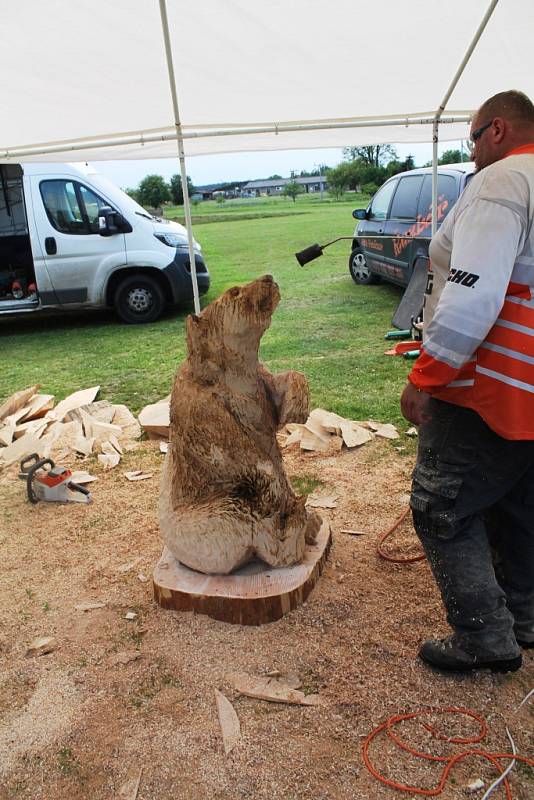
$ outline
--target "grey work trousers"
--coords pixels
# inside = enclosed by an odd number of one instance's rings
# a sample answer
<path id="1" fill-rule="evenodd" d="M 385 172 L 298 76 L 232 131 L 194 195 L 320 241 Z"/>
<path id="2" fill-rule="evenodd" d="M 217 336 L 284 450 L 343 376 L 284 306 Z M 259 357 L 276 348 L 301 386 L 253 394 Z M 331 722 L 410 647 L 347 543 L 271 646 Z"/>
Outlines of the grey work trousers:
<path id="1" fill-rule="evenodd" d="M 534 641 L 534 441 L 513 441 L 504 439 L 491 430 L 476 412 L 431 398 L 429 410 L 431 420 L 420 427 L 417 463 L 413 475 L 411 505 L 415 529 L 424 549 L 440 591 L 456 641 L 468 652 L 479 656 L 514 657 L 520 652 L 515 638 L 529 642 Z"/>

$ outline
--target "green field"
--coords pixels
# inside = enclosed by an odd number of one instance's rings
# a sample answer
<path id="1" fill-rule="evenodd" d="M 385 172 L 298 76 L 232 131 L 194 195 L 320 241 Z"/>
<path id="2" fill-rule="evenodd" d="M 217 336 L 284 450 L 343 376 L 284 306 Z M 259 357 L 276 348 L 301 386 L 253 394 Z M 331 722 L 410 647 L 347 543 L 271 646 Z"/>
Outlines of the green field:
<path id="1" fill-rule="evenodd" d="M 410 366 L 403 359 L 384 357 L 384 333 L 390 328 L 392 315 L 401 297 L 401 290 L 390 285 L 356 287 L 347 271 L 350 242 L 341 242 L 326 250 L 324 256 L 301 269 L 293 253 L 315 242 L 322 243 L 353 232 L 352 208 L 366 206 L 367 197 L 352 195 L 338 202 L 300 196 L 296 203 L 282 198 L 203 203 L 192 210 L 201 223 L 193 231 L 201 246 L 212 277 L 210 293 L 201 300 L 204 305 L 229 287 L 271 273 L 280 285 L 282 300 L 261 345 L 261 358 L 272 371 L 294 368 L 304 372 L 310 382 L 313 406 L 320 406 L 355 419 L 370 418 L 399 422 L 398 398 Z M 0 319 L 0 344 L 2 355 L 0 400 L 20 388 L 39 382 L 44 390 L 61 398 L 78 388 L 101 384 L 101 397 L 127 404 L 135 411 L 169 393 L 175 370 L 184 357 L 184 325 L 189 309 L 172 309 L 157 323 L 141 326 L 119 325 L 111 311 Z M 183 209 L 168 208 L 165 215 L 175 218 Z"/>

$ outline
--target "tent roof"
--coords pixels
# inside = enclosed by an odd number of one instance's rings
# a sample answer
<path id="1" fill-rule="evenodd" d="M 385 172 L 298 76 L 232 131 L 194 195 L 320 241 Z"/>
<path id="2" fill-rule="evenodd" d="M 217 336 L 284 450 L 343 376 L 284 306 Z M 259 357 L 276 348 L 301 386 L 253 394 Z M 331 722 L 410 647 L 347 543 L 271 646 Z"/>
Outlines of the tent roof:
<path id="1" fill-rule="evenodd" d="M 432 117 L 446 91 L 488 6 L 489 0 L 386 0 L 379 4 L 361 0 L 205 0 L 166 0 L 186 155 L 249 150 L 304 148 L 431 140 L 431 124 L 404 125 L 408 117 Z M 35 153 L 33 161 L 172 157 L 175 153 L 175 131 L 159 9 L 156 0 L 112 0 L 104 4 L 67 0 L 20 0 L 2 9 L 4 35 L 0 58 L 3 90 L 0 160 L 29 160 L 28 145 L 47 150 L 60 141 L 59 152 Z M 531 41 L 534 13 L 532 0 L 500 0 L 450 101 L 443 117 L 466 116 L 491 94 L 516 87 L 534 96 L 534 52 Z M 440 139 L 467 137 L 466 121 L 441 125 Z M 281 132 L 279 128 L 290 122 L 318 129 Z M 244 130 L 271 126 L 273 132 L 253 134 Z M 220 135 L 220 130 L 239 129 L 239 135 Z M 129 145 L 109 143 L 129 136 Z M 86 145 L 103 143 L 98 151 Z"/>

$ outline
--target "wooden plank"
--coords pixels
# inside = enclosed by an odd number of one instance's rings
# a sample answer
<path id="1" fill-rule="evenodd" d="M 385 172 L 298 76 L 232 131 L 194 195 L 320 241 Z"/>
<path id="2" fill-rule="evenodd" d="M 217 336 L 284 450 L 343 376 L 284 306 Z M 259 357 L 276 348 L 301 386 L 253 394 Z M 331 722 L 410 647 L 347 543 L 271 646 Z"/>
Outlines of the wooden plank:
<path id="1" fill-rule="evenodd" d="M 68 414 L 73 410 L 81 407 L 93 402 L 100 389 L 99 385 L 90 388 L 77 391 L 70 395 L 60 402 L 57 406 L 47 413 L 47 418 L 59 421 L 63 421 Z"/>
<path id="2" fill-rule="evenodd" d="M 40 385 L 35 385 L 17 392 L 8 398 L 5 402 L 0 405 L 0 420 L 3 420 L 11 415 L 21 408 L 27 405 L 28 401 L 34 396 L 40 387 Z"/>
<path id="3" fill-rule="evenodd" d="M 22 420 L 24 422 L 28 422 L 40 418 L 53 408 L 55 399 L 54 395 L 40 394 L 36 394 L 27 404 L 29 409 Z"/>
<path id="4" fill-rule="evenodd" d="M 317 582 L 326 562 L 331 542 L 329 522 L 323 521 L 316 543 L 307 545 L 303 561 L 291 567 L 273 568 L 262 562 L 252 562 L 229 575 L 207 575 L 193 571 L 178 562 L 166 547 L 154 571 L 153 582 L 155 599 L 163 608 L 200 613 L 230 623 L 246 625 L 261 625 L 277 620 L 303 603 Z"/>
<path id="5" fill-rule="evenodd" d="M 241 732 L 239 719 L 235 710 L 229 700 L 219 690 L 215 689 L 215 695 L 225 754 L 228 755 L 240 739 Z"/>
<path id="6" fill-rule="evenodd" d="M 147 406 L 139 413 L 138 418 L 140 424 L 150 438 L 162 438 L 169 439 L 170 415 L 170 403 L 167 399 Z"/>

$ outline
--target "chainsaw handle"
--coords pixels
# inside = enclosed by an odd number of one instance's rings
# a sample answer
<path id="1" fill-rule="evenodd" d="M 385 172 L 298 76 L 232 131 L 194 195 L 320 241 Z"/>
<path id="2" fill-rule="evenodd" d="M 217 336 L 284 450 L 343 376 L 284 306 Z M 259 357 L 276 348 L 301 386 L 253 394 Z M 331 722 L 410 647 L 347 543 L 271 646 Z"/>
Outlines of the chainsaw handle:
<path id="1" fill-rule="evenodd" d="M 69 489 L 73 491 L 77 491 L 81 493 L 86 496 L 90 496 L 92 494 L 91 493 L 88 489 L 81 485 L 73 482 L 72 481 L 67 484 Z"/>
<path id="2" fill-rule="evenodd" d="M 27 462 L 31 459 L 38 456 L 37 454 L 33 454 L 21 462 L 21 470 L 27 477 L 27 493 L 29 501 L 33 504 L 37 503 L 39 498 L 38 498 L 33 489 L 33 478 L 36 471 L 46 465 L 50 465 L 51 469 L 53 469 L 55 465 L 53 461 L 49 458 L 45 458 L 38 460 L 27 469 L 24 468 Z"/>
<path id="3" fill-rule="evenodd" d="M 37 462 L 42 462 L 46 459 L 39 459 L 39 453 L 34 453 L 27 456 L 20 462 L 20 469 L 21 473 L 27 474 L 30 468 L 27 464 L 31 464 L 33 466 L 37 464 Z"/>

